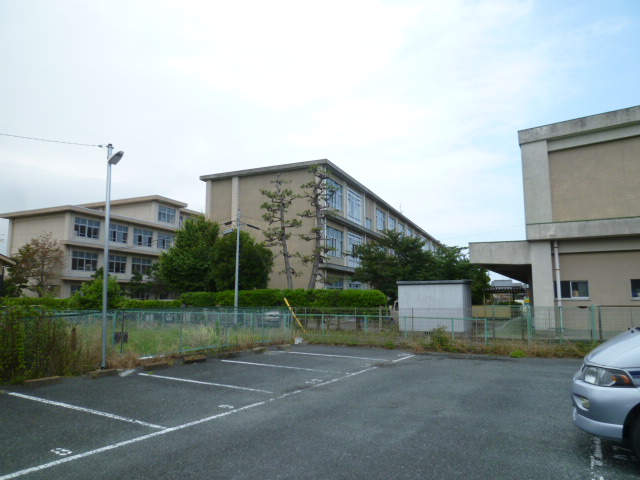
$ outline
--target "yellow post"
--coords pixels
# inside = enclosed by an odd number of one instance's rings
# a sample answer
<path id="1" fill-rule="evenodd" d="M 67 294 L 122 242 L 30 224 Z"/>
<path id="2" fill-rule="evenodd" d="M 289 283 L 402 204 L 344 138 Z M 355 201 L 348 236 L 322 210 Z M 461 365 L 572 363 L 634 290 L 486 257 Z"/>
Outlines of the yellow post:
<path id="1" fill-rule="evenodd" d="M 286 298 L 284 298 L 284 300 L 291 313 L 304 333 L 306 334 L 307 333 L 300 321 L 293 310 L 290 304 Z"/>

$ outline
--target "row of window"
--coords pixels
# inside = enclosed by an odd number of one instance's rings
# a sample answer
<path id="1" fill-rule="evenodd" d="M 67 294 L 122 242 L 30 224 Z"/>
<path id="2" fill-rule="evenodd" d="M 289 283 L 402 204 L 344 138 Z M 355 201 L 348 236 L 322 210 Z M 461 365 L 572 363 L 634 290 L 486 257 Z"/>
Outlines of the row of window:
<path id="1" fill-rule="evenodd" d="M 345 290 L 345 280 L 341 278 L 331 278 L 326 280 L 325 287 L 327 289 Z M 349 279 L 347 282 L 347 289 L 363 289 L 364 287 L 362 283 Z"/>
<path id="2" fill-rule="evenodd" d="M 75 217 L 74 230 L 76 237 L 99 239 L 100 233 L 100 221 L 79 217 Z M 109 237 L 110 241 L 116 243 L 127 244 L 129 240 L 129 226 L 114 223 L 109 225 Z M 132 244 L 139 246 L 152 247 L 154 232 L 151 230 L 133 227 L 133 237 Z M 168 249 L 173 245 L 174 235 L 165 233 L 157 232 L 157 248 L 162 249 Z M 175 210 L 173 216 L 175 217 Z"/>
<path id="3" fill-rule="evenodd" d="M 588 281 L 581 280 L 583 281 L 560 281 L 560 293 L 562 299 L 569 299 L 588 300 L 590 296 L 589 291 L 589 285 Z M 635 299 L 640 299 L 640 279 L 630 279 L 631 297 Z M 557 292 L 557 283 L 554 281 L 554 287 L 556 298 L 558 297 Z"/>
<path id="4" fill-rule="evenodd" d="M 73 250 L 72 257 L 71 269 L 77 271 L 97 271 L 98 253 L 93 252 L 79 251 Z M 127 270 L 127 266 L 128 260 L 126 256 L 116 255 L 109 255 L 108 269 L 109 273 L 120 274 L 125 274 Z M 137 273 L 146 274 L 152 264 L 151 259 L 143 258 L 131 257 L 131 274 Z"/>
<path id="5" fill-rule="evenodd" d="M 362 236 L 351 232 L 347 232 L 347 249 L 345 253 L 344 248 L 344 235 L 343 231 L 331 227 L 327 227 L 326 246 L 330 248 L 327 254 L 328 256 L 339 257 L 348 256 L 348 266 L 355 268 L 360 265 L 360 260 L 351 255 L 356 246 L 363 244 L 364 240 Z"/>
<path id="6" fill-rule="evenodd" d="M 405 231 L 405 225 L 399 222 L 391 215 L 387 216 L 385 212 L 376 208 L 376 227 L 377 231 L 389 230 L 396 231 L 411 237 L 418 234 L 412 228 L 407 225 Z M 347 218 L 356 223 L 362 225 L 363 200 L 363 196 L 354 190 L 347 188 Z M 328 207 L 339 212 L 343 212 L 343 186 L 331 179 L 327 179 L 328 194 L 327 195 L 327 203 Z M 365 222 L 365 227 L 372 230 L 372 220 L 366 217 Z"/>

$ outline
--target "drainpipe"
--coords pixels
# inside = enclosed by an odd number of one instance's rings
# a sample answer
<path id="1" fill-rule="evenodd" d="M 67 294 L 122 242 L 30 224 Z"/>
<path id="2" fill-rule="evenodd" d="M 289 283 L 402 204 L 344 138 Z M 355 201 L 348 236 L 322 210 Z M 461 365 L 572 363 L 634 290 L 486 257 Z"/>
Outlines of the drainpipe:
<path id="1" fill-rule="evenodd" d="M 559 252 L 558 245 L 557 241 L 554 241 L 553 247 L 554 251 L 555 274 L 556 280 L 556 294 L 559 307 L 562 307 L 561 287 L 560 272 Z"/>

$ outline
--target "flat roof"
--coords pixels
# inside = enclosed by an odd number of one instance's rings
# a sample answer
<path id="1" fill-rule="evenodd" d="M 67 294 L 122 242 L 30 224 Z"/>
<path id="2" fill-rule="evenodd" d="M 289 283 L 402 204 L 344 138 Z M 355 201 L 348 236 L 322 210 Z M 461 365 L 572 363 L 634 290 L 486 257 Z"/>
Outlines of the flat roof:
<path id="1" fill-rule="evenodd" d="M 518 132 L 519 145 L 543 140 L 578 135 L 593 131 L 613 129 L 628 125 L 640 124 L 640 106 L 636 106 L 627 108 L 593 115 L 546 125 L 522 130 Z"/>

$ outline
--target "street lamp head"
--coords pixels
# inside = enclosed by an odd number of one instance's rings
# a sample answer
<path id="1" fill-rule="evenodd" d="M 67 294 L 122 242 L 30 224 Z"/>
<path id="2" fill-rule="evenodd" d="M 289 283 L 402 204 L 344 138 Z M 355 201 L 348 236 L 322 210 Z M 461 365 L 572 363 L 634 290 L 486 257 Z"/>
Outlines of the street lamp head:
<path id="1" fill-rule="evenodd" d="M 124 154 L 124 152 L 123 151 L 119 151 L 113 155 L 108 159 L 108 163 L 111 165 L 115 165 L 120 161 Z"/>

